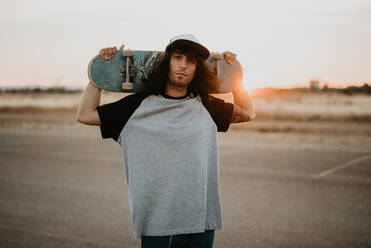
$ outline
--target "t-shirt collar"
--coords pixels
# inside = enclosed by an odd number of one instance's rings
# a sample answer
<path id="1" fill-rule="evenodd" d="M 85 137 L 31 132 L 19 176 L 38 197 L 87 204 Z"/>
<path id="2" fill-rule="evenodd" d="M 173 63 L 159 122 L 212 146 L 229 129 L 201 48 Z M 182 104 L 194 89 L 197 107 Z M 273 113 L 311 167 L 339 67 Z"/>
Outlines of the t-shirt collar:
<path id="1" fill-rule="evenodd" d="M 161 94 L 164 98 L 176 100 L 186 99 L 188 96 L 188 94 L 184 95 L 185 96 L 175 97 L 171 96 L 166 94 L 167 93 L 162 92 L 164 93 L 161 93 Z"/>

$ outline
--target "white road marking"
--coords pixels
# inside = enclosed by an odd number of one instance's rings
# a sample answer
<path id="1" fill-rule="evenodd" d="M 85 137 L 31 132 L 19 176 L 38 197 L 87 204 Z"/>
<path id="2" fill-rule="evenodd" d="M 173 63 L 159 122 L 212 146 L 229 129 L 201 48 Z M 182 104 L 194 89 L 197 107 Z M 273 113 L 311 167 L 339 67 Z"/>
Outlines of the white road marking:
<path id="1" fill-rule="evenodd" d="M 352 160 L 340 165 L 327 170 L 323 171 L 320 173 L 313 175 L 314 178 L 319 178 L 323 177 L 340 170 L 348 167 L 366 160 L 370 158 L 371 158 L 371 153 L 370 155 L 366 155 L 353 160 Z"/>

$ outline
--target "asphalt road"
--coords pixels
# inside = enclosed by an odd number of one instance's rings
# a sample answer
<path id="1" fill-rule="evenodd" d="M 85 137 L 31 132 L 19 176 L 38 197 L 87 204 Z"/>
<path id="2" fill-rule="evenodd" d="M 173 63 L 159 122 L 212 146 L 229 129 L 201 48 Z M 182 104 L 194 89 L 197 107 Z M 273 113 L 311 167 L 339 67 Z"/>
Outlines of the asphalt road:
<path id="1" fill-rule="evenodd" d="M 231 247 L 371 247 L 371 152 L 363 152 L 297 146 L 296 144 L 259 143 L 259 135 L 254 135 L 253 140 L 249 134 L 237 132 L 220 136 L 220 153 L 221 191 L 224 228 L 216 231 L 214 248 Z M 0 248 L 19 247 L 26 248 L 55 247 L 140 247 L 140 241 L 133 238 L 124 170 L 119 146 L 110 140 L 101 141 L 97 128 L 72 128 L 44 130 L 5 128 L 0 129 Z"/>

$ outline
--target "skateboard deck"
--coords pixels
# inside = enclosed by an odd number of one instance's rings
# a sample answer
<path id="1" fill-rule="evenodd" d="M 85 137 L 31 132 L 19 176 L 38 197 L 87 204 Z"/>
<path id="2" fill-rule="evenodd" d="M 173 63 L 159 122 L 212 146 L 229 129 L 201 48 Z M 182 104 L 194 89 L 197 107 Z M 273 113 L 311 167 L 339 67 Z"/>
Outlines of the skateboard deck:
<path id="1" fill-rule="evenodd" d="M 106 91 L 123 92 L 141 92 L 146 90 L 145 85 L 143 82 L 147 78 L 160 55 L 164 53 L 160 51 L 123 50 L 125 51 L 118 50 L 113 58 L 106 60 L 100 55 L 93 57 L 89 63 L 88 68 L 88 76 L 90 81 L 97 87 Z M 224 55 L 212 53 L 205 62 L 212 72 L 216 74 L 221 87 L 218 92 L 210 92 L 213 93 L 228 93 L 238 88 L 242 83 L 243 74 L 241 65 L 237 59 L 229 64 Z"/>

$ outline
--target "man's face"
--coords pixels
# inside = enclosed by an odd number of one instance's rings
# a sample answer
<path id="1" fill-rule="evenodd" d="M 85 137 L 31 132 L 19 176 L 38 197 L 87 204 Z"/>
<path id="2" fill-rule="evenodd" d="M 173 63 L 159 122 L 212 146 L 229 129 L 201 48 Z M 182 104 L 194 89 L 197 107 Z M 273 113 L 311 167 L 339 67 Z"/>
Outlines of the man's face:
<path id="1" fill-rule="evenodd" d="M 169 83 L 174 85 L 175 86 L 187 86 L 192 80 L 196 71 L 197 63 L 195 58 L 188 56 L 185 55 L 177 51 L 175 51 L 171 56 L 170 60 L 169 73 L 168 77 L 169 79 Z"/>

